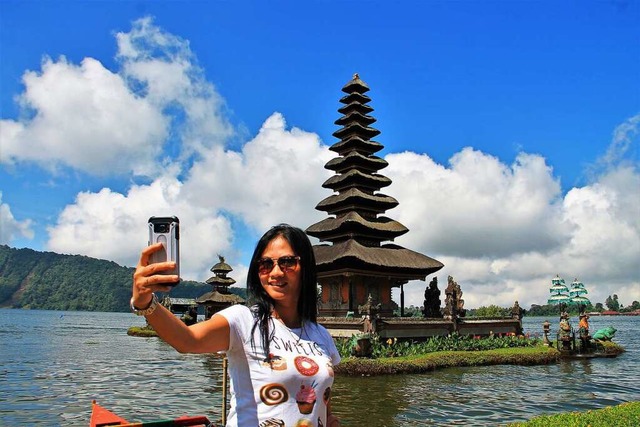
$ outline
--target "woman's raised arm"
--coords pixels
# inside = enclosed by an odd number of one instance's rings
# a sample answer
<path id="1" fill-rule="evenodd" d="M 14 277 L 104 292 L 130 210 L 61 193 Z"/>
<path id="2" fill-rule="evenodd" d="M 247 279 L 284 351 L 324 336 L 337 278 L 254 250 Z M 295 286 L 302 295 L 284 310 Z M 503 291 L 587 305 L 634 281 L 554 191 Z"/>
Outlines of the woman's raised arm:
<path id="1" fill-rule="evenodd" d="M 223 316 L 215 315 L 207 321 L 197 323 L 189 327 L 162 305 L 158 304 L 155 310 L 145 316 L 150 324 L 161 338 L 181 353 L 210 353 L 228 350 L 230 329 L 228 322 Z M 150 255 L 162 248 L 162 244 L 158 243 L 144 248 L 141 253 L 140 259 L 133 276 L 133 284 L 131 304 L 136 310 L 143 310 L 151 306 L 154 292 L 167 292 L 171 289 L 171 285 L 180 280 L 176 275 L 157 274 L 175 268 L 175 262 L 165 262 L 149 264 Z"/>

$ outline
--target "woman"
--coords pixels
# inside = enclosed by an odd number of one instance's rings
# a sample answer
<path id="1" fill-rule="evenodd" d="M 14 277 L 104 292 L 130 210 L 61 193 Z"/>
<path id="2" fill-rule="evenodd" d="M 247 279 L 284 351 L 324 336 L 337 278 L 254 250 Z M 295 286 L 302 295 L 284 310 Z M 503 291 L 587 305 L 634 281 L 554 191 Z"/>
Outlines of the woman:
<path id="1" fill-rule="evenodd" d="M 188 327 L 168 310 L 157 303 L 153 291 L 169 291 L 171 284 L 179 280 L 178 276 L 156 274 L 174 268 L 173 262 L 149 264 L 150 255 L 161 248 L 161 244 L 152 245 L 144 249 L 134 275 L 131 305 L 135 313 L 144 315 L 160 337 L 181 353 L 210 353 L 222 351 L 227 353 L 231 383 L 231 403 L 227 426 L 317 426 L 338 427 L 340 422 L 331 414 L 330 399 L 334 365 L 340 362 L 340 358 L 332 339 L 326 329 L 316 323 L 317 303 L 315 256 L 312 247 L 305 233 L 298 228 L 282 224 L 270 229 L 258 242 L 252 257 L 247 280 L 247 288 L 254 305 L 250 308 L 240 305 L 233 306 L 221 311 L 208 320 Z"/>

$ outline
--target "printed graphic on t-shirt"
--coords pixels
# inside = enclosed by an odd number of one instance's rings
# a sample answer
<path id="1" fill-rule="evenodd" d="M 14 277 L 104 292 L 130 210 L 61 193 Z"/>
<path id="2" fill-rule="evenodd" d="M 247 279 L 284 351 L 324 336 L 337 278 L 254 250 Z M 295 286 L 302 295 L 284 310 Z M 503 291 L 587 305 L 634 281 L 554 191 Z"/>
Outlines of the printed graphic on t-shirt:
<path id="1" fill-rule="evenodd" d="M 260 384 L 263 378 L 266 383 L 259 388 L 259 397 L 261 402 L 270 407 L 276 408 L 280 405 L 286 404 L 289 409 L 293 404 L 299 415 L 296 419 L 295 426 L 323 426 L 323 420 L 331 394 L 331 385 L 334 374 L 331 360 L 319 343 L 314 340 L 308 340 L 304 329 L 292 331 L 285 327 L 278 325 L 270 345 L 270 354 L 264 359 L 254 359 L 257 372 L 255 384 Z M 261 423 L 260 427 L 278 426 L 283 420 L 275 416 L 271 416 Z M 274 413 L 270 410 L 264 414 L 276 415 L 277 409 Z"/>
<path id="2" fill-rule="evenodd" d="M 249 308 L 234 306 L 220 312 L 229 320 L 231 332 L 230 349 L 228 353 L 232 391 L 229 425 L 238 426 L 253 425 L 261 427 L 324 427 L 326 423 L 327 408 L 330 401 L 334 374 L 332 362 L 339 362 L 339 356 L 331 337 L 323 327 L 314 323 L 306 323 L 300 328 L 290 329 L 276 319 L 270 319 L 268 326 L 270 335 L 268 356 L 262 341 L 260 328 L 256 327 L 256 318 Z"/>

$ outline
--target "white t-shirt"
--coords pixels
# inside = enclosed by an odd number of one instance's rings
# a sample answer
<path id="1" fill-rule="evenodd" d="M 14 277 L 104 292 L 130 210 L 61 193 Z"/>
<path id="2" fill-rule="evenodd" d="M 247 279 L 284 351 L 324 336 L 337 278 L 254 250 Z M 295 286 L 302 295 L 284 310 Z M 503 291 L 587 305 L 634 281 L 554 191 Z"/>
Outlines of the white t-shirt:
<path id="1" fill-rule="evenodd" d="M 322 427 L 326 426 L 327 407 L 331 394 L 334 373 L 332 367 L 341 361 L 332 338 L 325 328 L 315 323 L 304 324 L 302 328 L 289 329 L 281 321 L 273 319 L 269 324 L 270 332 L 275 329 L 275 333 L 270 344 L 270 358 L 266 359 L 261 342 L 259 326 L 253 331 L 255 350 L 251 342 L 252 329 L 255 322 L 254 313 L 245 305 L 235 305 L 216 313 L 225 317 L 230 326 L 230 342 L 228 351 L 231 401 L 227 422 L 227 427 Z"/>

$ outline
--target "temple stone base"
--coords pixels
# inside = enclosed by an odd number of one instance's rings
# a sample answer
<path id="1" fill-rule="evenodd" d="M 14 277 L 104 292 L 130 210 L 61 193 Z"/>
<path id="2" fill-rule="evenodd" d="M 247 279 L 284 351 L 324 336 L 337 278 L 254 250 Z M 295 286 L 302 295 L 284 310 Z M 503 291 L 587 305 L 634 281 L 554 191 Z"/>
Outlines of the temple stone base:
<path id="1" fill-rule="evenodd" d="M 469 335 L 485 337 L 492 335 L 520 334 L 522 330 L 522 325 L 519 319 L 511 318 L 489 319 L 469 319 L 453 321 L 444 319 L 431 319 L 388 317 L 381 317 L 371 321 L 365 317 L 352 319 L 341 317 L 319 317 L 317 322 L 325 326 L 333 338 L 348 338 L 355 335 L 367 332 L 374 332 L 382 339 L 395 338 L 421 340 L 437 336 L 445 336 L 455 332 L 461 335 Z"/>

